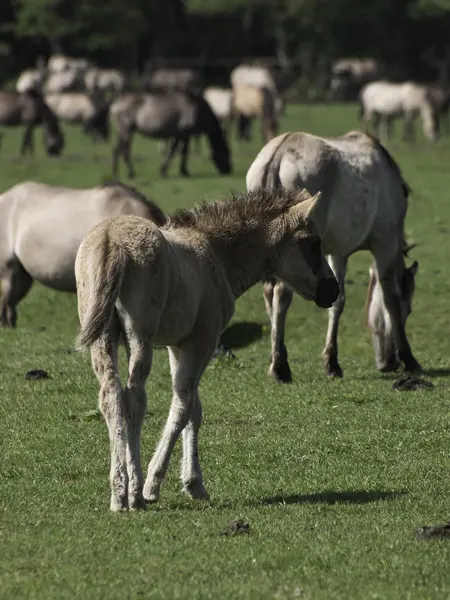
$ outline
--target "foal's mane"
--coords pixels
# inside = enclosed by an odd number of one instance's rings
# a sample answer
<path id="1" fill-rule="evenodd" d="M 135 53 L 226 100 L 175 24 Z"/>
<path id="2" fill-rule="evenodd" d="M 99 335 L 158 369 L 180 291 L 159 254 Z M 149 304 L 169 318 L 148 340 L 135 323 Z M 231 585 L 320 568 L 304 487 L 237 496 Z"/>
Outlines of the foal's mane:
<path id="1" fill-rule="evenodd" d="M 159 227 L 163 227 L 168 221 L 168 217 L 156 203 L 134 187 L 117 180 L 105 180 L 99 186 L 103 188 L 118 188 L 127 193 L 127 194 L 140 201 L 147 206 L 150 212 L 152 221 Z"/>
<path id="2" fill-rule="evenodd" d="M 311 197 L 307 190 L 289 190 L 283 189 L 267 190 L 259 188 L 253 191 L 245 192 L 232 190 L 223 198 L 211 203 L 204 202 L 195 208 L 178 210 L 170 216 L 165 227 L 176 228 L 191 228 L 206 233 L 213 233 L 219 229 L 238 229 L 242 223 L 253 223 L 255 226 L 266 223 L 285 212 L 294 205 Z"/>

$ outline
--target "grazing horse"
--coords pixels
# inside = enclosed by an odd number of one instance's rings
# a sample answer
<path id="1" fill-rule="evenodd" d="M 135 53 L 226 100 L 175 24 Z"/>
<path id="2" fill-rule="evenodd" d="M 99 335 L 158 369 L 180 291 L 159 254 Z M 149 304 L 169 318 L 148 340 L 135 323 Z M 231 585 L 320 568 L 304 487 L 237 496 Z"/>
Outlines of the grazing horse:
<path id="1" fill-rule="evenodd" d="M 360 91 L 360 115 L 362 126 L 369 126 L 372 120 L 374 121 L 375 133 L 380 138 L 380 124 L 384 123 L 387 138 L 391 137 L 391 126 L 394 119 L 403 116 L 405 124 L 404 135 L 405 140 L 413 141 L 414 135 L 414 123 L 419 114 L 422 120 L 423 131 L 426 138 L 431 141 L 436 141 L 439 136 L 439 112 L 430 97 L 427 87 L 412 82 L 400 83 L 392 83 L 385 81 L 376 81 L 365 85 Z"/>
<path id="2" fill-rule="evenodd" d="M 267 142 L 277 134 L 278 126 L 278 116 L 282 109 L 283 104 L 280 96 L 268 88 L 241 84 L 233 86 L 232 95 L 232 112 L 234 117 L 238 122 L 238 134 L 241 139 L 250 140 L 250 129 L 251 119 L 255 117 L 259 117 L 261 126 L 261 135 L 264 142 Z"/>
<path id="3" fill-rule="evenodd" d="M 119 159 L 122 155 L 128 168 L 129 179 L 135 176 L 130 154 L 130 147 L 133 133 L 137 131 L 145 136 L 170 140 L 167 156 L 160 169 L 162 176 L 166 176 L 172 158 L 181 143 L 181 152 L 180 175 L 189 176 L 187 165 L 190 137 L 204 133 L 208 136 L 212 152 L 211 158 L 221 174 L 231 173 L 231 165 L 229 148 L 218 120 L 204 97 L 181 92 L 164 93 L 127 94 L 114 101 L 110 108 L 111 121 L 117 130 L 118 140 L 113 152 L 112 166 L 113 176 L 117 176 Z"/>
<path id="4" fill-rule="evenodd" d="M 11 126 L 25 125 L 25 130 L 19 155 L 23 156 L 28 149 L 32 154 L 34 152 L 33 135 L 34 128 L 41 123 L 44 133 L 44 142 L 48 156 L 59 156 L 63 150 L 64 142 L 64 137 L 59 125 L 57 117 L 45 102 L 41 94 L 35 90 L 30 90 L 23 93 L 4 91 L 0 91 L 0 125 Z"/>
<path id="5" fill-rule="evenodd" d="M 306 187 L 312 193 L 323 192 L 324 200 L 316 221 L 323 244 L 325 254 L 340 286 L 339 297 L 329 312 L 329 321 L 325 347 L 323 354 L 326 374 L 341 377 L 343 373 L 338 361 L 337 339 L 339 320 L 345 306 L 345 290 L 344 283 L 349 255 L 360 250 L 370 250 L 374 258 L 377 284 L 382 289 L 381 300 L 371 308 L 371 326 L 379 321 L 384 323 L 383 328 L 377 325 L 377 329 L 383 337 L 383 347 L 390 350 L 382 353 L 380 344 L 375 344 L 376 366 L 383 372 L 397 370 L 400 360 L 408 371 L 419 370 L 420 366 L 412 354 L 405 330 L 413 290 L 413 286 L 403 284 L 415 276 L 417 263 L 407 269 L 404 258 L 408 250 L 404 236 L 404 220 L 407 212 L 409 189 L 396 162 L 376 138 L 357 130 L 336 138 L 326 138 L 298 132 L 284 134 L 272 140 L 261 150 L 247 172 L 246 183 L 249 190 L 260 188 L 267 190 L 280 187 L 290 190 Z M 264 297 L 272 329 L 272 348 L 269 373 L 276 381 L 289 382 L 291 378 L 284 338 L 286 314 L 292 300 L 292 292 L 285 283 L 271 279 L 264 284 Z"/>
<path id="6" fill-rule="evenodd" d="M 46 94 L 45 99 L 47 104 L 61 120 L 70 123 L 79 123 L 83 125 L 85 133 L 92 135 L 94 139 L 99 138 L 105 141 L 109 138 L 109 105 L 103 100 L 96 101 L 94 98 L 84 93 L 78 93 L 62 93 Z"/>
<path id="7" fill-rule="evenodd" d="M 229 128 L 230 122 L 232 118 L 232 90 L 218 87 L 207 87 L 204 92 L 204 97 L 210 106 L 217 119 L 221 122 L 225 133 L 227 133 Z"/>
<path id="8" fill-rule="evenodd" d="M 154 203 L 132 188 L 120 183 L 110 183 L 87 189 L 61 188 L 33 182 L 24 182 L 13 187 L 0 195 L 0 281 L 2 296 L 0 307 L 0 325 L 12 327 L 16 326 L 17 316 L 16 306 L 28 292 L 34 280 L 52 289 L 75 292 L 74 264 L 77 250 L 84 236 L 99 221 L 112 216 L 129 214 L 149 219 L 159 225 L 164 225 L 165 215 Z"/>
<path id="9" fill-rule="evenodd" d="M 181 211 L 172 216 L 162 228 L 142 219 L 125 217 L 106 220 L 94 227 L 84 239 L 78 251 L 75 266 L 79 316 L 81 328 L 77 341 L 78 349 L 90 347 L 93 367 L 100 384 L 99 405 L 108 426 L 111 445 L 111 510 L 137 509 L 145 507 L 145 501 L 156 502 L 175 442 L 183 431 L 182 485 L 192 498 L 207 499 L 208 495 L 203 483 L 198 453 L 198 438 L 202 417 L 202 409 L 198 393 L 200 379 L 215 350 L 218 339 L 233 314 L 236 299 L 264 277 L 277 276 L 288 282 L 297 293 L 323 307 L 330 307 L 338 295 L 337 283 L 323 255 L 320 239 L 315 228 L 315 216 L 321 209 L 320 194 L 313 198 L 305 191 L 267 193 L 260 190 L 254 193 L 240 193 L 194 210 Z M 166 345 L 169 350 L 173 395 L 170 413 L 159 444 L 148 469 L 147 479 L 144 487 L 140 459 L 140 435 L 147 404 L 145 382 L 151 371 L 153 345 Z M 128 357 L 128 378 L 123 389 L 119 376 L 117 358 L 119 338 L 125 343 Z"/>
<path id="10" fill-rule="evenodd" d="M 359 92 L 364 85 L 371 81 L 379 80 L 383 75 L 384 67 L 376 60 L 369 58 L 342 58 L 335 61 L 331 66 L 329 90 L 328 91 L 328 98 L 335 101 L 344 100 L 357 100 Z"/>

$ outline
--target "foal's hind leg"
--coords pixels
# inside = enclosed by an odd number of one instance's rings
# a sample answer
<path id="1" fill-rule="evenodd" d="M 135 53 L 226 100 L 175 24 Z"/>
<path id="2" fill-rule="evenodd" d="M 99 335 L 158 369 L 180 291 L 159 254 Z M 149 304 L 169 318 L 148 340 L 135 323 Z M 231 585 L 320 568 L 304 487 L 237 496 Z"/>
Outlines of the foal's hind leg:
<path id="1" fill-rule="evenodd" d="M 202 354 L 198 355 L 199 347 L 191 344 L 183 348 L 169 348 L 169 354 L 172 377 L 173 394 L 170 412 L 160 441 L 149 465 L 147 477 L 144 487 L 144 498 L 150 502 L 155 502 L 159 499 L 160 487 L 166 473 L 174 446 L 179 436 L 190 420 L 194 429 L 187 434 L 189 440 L 190 434 L 195 432 L 195 438 L 194 452 L 197 445 L 197 440 L 201 417 L 201 405 L 196 406 L 197 413 L 193 414 L 194 404 L 198 397 L 198 386 L 200 378 L 214 351 L 215 343 Z M 203 487 L 200 464 L 194 466 L 194 480 L 183 479 L 186 491 L 195 493 L 195 497 L 208 497 Z M 189 477 L 192 473 L 186 473 Z"/>
<path id="2" fill-rule="evenodd" d="M 326 374 L 332 377 L 343 377 L 343 372 L 338 361 L 338 344 L 337 340 L 338 334 L 339 321 L 345 306 L 345 276 L 347 268 L 347 257 L 329 256 L 328 261 L 339 285 L 339 295 L 333 306 L 329 309 L 328 314 L 329 319 L 325 347 L 323 352 L 324 364 Z"/>
<path id="3" fill-rule="evenodd" d="M 140 454 L 140 435 L 147 407 L 147 398 L 145 388 L 145 383 L 150 373 L 152 361 L 152 345 L 146 336 L 142 337 L 134 327 L 128 327 L 125 319 L 123 326 L 125 330 L 124 335 L 126 342 L 129 366 L 128 371 L 128 377 L 123 397 L 127 430 L 127 461 L 128 483 L 128 503 L 129 509 L 145 508 L 145 502 L 142 494 L 143 482 Z"/>
<path id="4" fill-rule="evenodd" d="M 117 353 L 118 341 L 111 335 L 103 334 L 101 338 L 91 346 L 91 354 L 93 369 L 100 383 L 99 406 L 108 427 L 110 441 L 111 459 L 110 477 L 111 495 L 110 507 L 112 511 L 126 510 L 128 506 L 128 477 L 127 470 L 125 413 L 122 389 L 117 369 Z M 114 337 L 118 337 L 117 333 Z"/>
<path id="5" fill-rule="evenodd" d="M 287 312 L 291 304 L 293 296 L 292 290 L 283 282 L 272 279 L 264 282 L 264 296 L 266 308 L 271 324 L 271 354 L 268 374 L 277 382 L 288 383 L 292 382 L 292 376 L 288 361 L 288 354 L 284 343 L 285 325 Z"/>
<path id="6" fill-rule="evenodd" d="M 15 327 L 17 322 L 17 313 L 16 306 L 23 298 L 27 293 L 31 287 L 33 280 L 29 274 L 25 270 L 20 263 L 16 262 L 11 269 L 4 274 L 1 280 L 1 287 L 2 295 L 0 317 L 0 322 L 2 326 L 11 327 Z"/>

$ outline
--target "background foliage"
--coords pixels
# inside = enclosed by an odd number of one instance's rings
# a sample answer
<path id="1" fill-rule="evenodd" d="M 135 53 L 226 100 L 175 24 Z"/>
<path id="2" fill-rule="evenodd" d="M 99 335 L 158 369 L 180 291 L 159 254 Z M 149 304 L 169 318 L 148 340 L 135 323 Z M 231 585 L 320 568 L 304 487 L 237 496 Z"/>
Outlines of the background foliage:
<path id="1" fill-rule="evenodd" d="M 394 76 L 428 79 L 446 78 L 446 64 L 450 49 L 448 34 L 450 26 L 450 0 L 373 0 L 369 3 L 358 0 L 164 0 L 17 0 L 3 0 L 0 4 L 0 83 L 4 83 L 23 69 L 34 66 L 37 56 L 48 56 L 53 52 L 62 51 L 69 55 L 88 56 L 105 66 L 117 66 L 131 70 L 141 70 L 147 59 L 183 57 L 183 62 L 201 66 L 215 64 L 212 75 L 216 78 L 243 57 L 276 57 L 282 65 L 292 61 L 310 80 L 318 71 L 322 72 L 332 59 L 343 56 L 374 56 L 395 67 Z"/>

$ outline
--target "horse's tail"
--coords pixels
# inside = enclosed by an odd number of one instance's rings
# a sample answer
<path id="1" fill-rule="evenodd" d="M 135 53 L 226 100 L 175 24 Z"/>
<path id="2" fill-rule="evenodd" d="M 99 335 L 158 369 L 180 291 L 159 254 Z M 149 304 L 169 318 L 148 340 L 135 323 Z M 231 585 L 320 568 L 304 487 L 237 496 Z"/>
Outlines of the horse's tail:
<path id="1" fill-rule="evenodd" d="M 76 348 L 80 351 L 89 347 L 98 340 L 109 324 L 122 284 L 125 271 L 126 255 L 122 247 L 111 241 L 107 235 L 99 235 L 88 248 L 83 242 L 78 253 L 76 263 L 78 298 L 78 303 L 82 300 L 81 295 L 85 296 L 87 300 L 80 330 L 76 340 Z"/>

